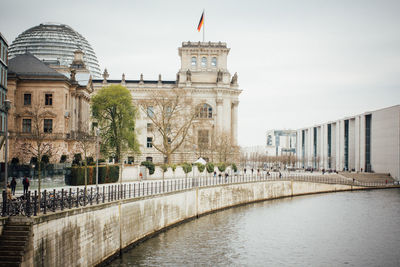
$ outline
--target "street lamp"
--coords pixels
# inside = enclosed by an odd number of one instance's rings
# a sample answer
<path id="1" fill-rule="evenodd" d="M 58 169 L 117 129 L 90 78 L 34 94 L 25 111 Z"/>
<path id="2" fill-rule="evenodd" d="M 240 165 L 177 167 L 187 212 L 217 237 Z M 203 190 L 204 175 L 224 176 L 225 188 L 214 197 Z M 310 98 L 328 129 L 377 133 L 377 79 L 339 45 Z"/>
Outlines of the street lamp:
<path id="1" fill-rule="evenodd" d="M 5 125 L 5 163 L 5 173 L 4 171 L 5 177 L 5 183 L 4 187 L 6 191 L 7 190 L 8 178 L 8 112 L 11 107 L 11 101 L 9 100 L 5 100 L 4 103 L 5 110 L 6 114 Z"/>
<path id="2" fill-rule="evenodd" d="M 98 137 L 100 133 L 100 129 L 98 128 L 96 128 L 96 189 L 98 186 L 98 166 L 99 150 L 98 141 Z"/>

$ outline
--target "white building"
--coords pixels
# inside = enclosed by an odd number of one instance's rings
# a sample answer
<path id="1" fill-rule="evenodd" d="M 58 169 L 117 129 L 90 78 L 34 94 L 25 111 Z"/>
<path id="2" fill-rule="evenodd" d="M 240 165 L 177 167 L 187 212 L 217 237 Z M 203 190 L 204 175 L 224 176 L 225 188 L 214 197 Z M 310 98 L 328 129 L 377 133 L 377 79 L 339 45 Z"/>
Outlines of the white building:
<path id="1" fill-rule="evenodd" d="M 237 74 L 231 75 L 227 67 L 227 58 L 230 50 L 224 42 L 184 42 L 178 50 L 182 65 L 178 71 L 176 80 L 168 81 L 162 80 L 160 74 L 158 80 L 144 80 L 142 74 L 139 80 L 126 80 L 123 74 L 121 80 L 109 80 L 107 71 L 103 75 L 103 80 L 93 80 L 95 92 L 105 86 L 113 84 L 121 84 L 129 89 L 135 102 L 148 99 L 158 91 L 180 89 L 190 94 L 194 104 L 203 112 L 194 122 L 191 131 L 197 140 L 201 139 L 202 143 L 212 144 L 212 137 L 218 134 L 225 134 L 229 136 L 233 144 L 237 144 L 238 118 L 238 97 L 242 91 L 239 87 L 237 81 Z M 165 160 L 162 154 L 155 149 L 151 144 L 152 137 L 149 128 L 151 121 L 142 110 L 140 116 L 136 123 L 141 152 L 141 156 L 127 155 L 129 161 L 140 162 L 146 160 L 161 163 Z M 197 159 L 196 153 L 193 151 L 196 144 L 183 145 L 181 150 L 173 155 L 173 162 L 191 161 Z"/>
<path id="2" fill-rule="evenodd" d="M 297 146 L 297 155 L 299 159 L 299 167 L 310 167 L 322 169 L 350 170 L 383 173 L 389 173 L 394 178 L 400 180 L 400 105 L 394 106 L 349 117 L 315 126 L 297 130 L 298 141 Z"/>
<path id="3" fill-rule="evenodd" d="M 268 130 L 266 136 L 266 152 L 268 156 L 294 155 L 296 154 L 296 134 L 297 134 L 296 130 Z"/>

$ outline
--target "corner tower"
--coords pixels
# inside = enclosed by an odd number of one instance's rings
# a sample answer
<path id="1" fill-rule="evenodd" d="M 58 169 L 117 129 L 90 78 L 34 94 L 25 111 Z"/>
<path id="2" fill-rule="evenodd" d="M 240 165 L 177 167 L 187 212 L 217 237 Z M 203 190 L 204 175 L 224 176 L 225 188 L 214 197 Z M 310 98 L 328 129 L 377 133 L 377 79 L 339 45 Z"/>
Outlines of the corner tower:
<path id="1" fill-rule="evenodd" d="M 218 83 L 226 85 L 230 85 L 230 74 L 227 68 L 227 57 L 230 50 L 224 42 L 192 42 L 183 42 L 181 47 L 179 49 L 179 55 L 181 59 L 181 67 L 178 73 L 178 79 L 177 79 L 179 87 L 183 87 L 187 82 L 192 83 Z"/>

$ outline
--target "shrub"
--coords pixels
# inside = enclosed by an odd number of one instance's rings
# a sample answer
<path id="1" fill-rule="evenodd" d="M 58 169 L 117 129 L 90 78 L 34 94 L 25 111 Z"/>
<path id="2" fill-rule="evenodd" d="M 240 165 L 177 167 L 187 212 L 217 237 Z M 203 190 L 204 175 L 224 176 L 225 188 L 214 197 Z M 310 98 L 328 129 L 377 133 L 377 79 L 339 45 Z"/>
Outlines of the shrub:
<path id="1" fill-rule="evenodd" d="M 167 171 L 169 166 L 167 164 L 163 164 L 160 166 L 164 173 Z"/>
<path id="2" fill-rule="evenodd" d="M 231 163 L 233 164 L 231 165 L 234 172 L 237 172 L 237 167 L 235 163 Z"/>
<path id="3" fill-rule="evenodd" d="M 110 183 L 114 183 L 118 181 L 119 175 L 119 165 L 107 165 L 98 167 L 99 171 L 99 184 Z M 84 185 L 84 181 L 85 167 L 75 166 L 74 167 L 66 168 L 65 181 L 66 185 Z M 96 183 L 96 168 L 90 165 L 87 169 L 87 183 L 88 185 Z"/>
<path id="4" fill-rule="evenodd" d="M 82 157 L 80 153 L 76 154 L 74 154 L 74 158 L 72 162 L 72 165 L 80 165 L 81 161 L 82 161 Z"/>
<path id="5" fill-rule="evenodd" d="M 206 168 L 208 173 L 213 173 L 214 171 L 214 164 L 210 162 L 206 164 Z"/>
<path id="6" fill-rule="evenodd" d="M 184 163 L 181 165 L 183 170 L 185 173 L 186 174 L 192 171 L 192 165 L 187 163 Z"/>
<path id="7" fill-rule="evenodd" d="M 143 161 L 142 163 L 141 161 L 141 166 L 145 166 L 149 171 L 150 176 L 151 175 L 154 174 L 155 170 L 155 166 L 153 162 L 147 161 Z"/>
<path id="8" fill-rule="evenodd" d="M 19 163 L 19 158 L 15 157 L 13 157 L 11 161 L 11 164 L 14 165 L 18 165 Z"/>
<path id="9" fill-rule="evenodd" d="M 175 164 L 171 164 L 170 166 L 173 172 L 175 172 L 175 171 L 177 167 L 177 165 Z"/>
<path id="10" fill-rule="evenodd" d="M 87 165 L 95 165 L 95 161 L 94 161 L 93 157 L 86 157 Z"/>
<path id="11" fill-rule="evenodd" d="M 37 164 L 37 157 L 31 157 L 30 162 L 30 164 Z"/>
<path id="12" fill-rule="evenodd" d="M 62 155 L 60 159 L 60 163 L 65 163 L 67 159 L 67 155 Z"/>
<path id="13" fill-rule="evenodd" d="M 49 156 L 47 155 L 43 155 L 42 158 L 41 162 L 45 164 L 48 164 L 49 162 Z"/>
<path id="14" fill-rule="evenodd" d="M 196 164 L 199 171 L 201 173 L 204 171 L 205 167 L 206 166 L 200 163 L 198 163 Z"/>
<path id="15" fill-rule="evenodd" d="M 226 167 L 225 163 L 219 163 L 218 165 L 218 169 L 220 172 L 224 172 L 226 168 Z"/>

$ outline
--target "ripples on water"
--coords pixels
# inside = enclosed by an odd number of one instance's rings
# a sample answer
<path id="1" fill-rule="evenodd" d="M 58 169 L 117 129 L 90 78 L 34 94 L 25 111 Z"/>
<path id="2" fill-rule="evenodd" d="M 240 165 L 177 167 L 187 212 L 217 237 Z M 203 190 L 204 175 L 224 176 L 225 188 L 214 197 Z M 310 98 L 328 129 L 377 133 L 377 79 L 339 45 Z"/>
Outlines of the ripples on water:
<path id="1" fill-rule="evenodd" d="M 173 228 L 141 244 L 114 261 L 110 266 L 307 266 L 400 266 L 400 190 L 396 189 L 348 192 L 314 195 L 268 201 L 234 208 L 205 216 Z"/>

